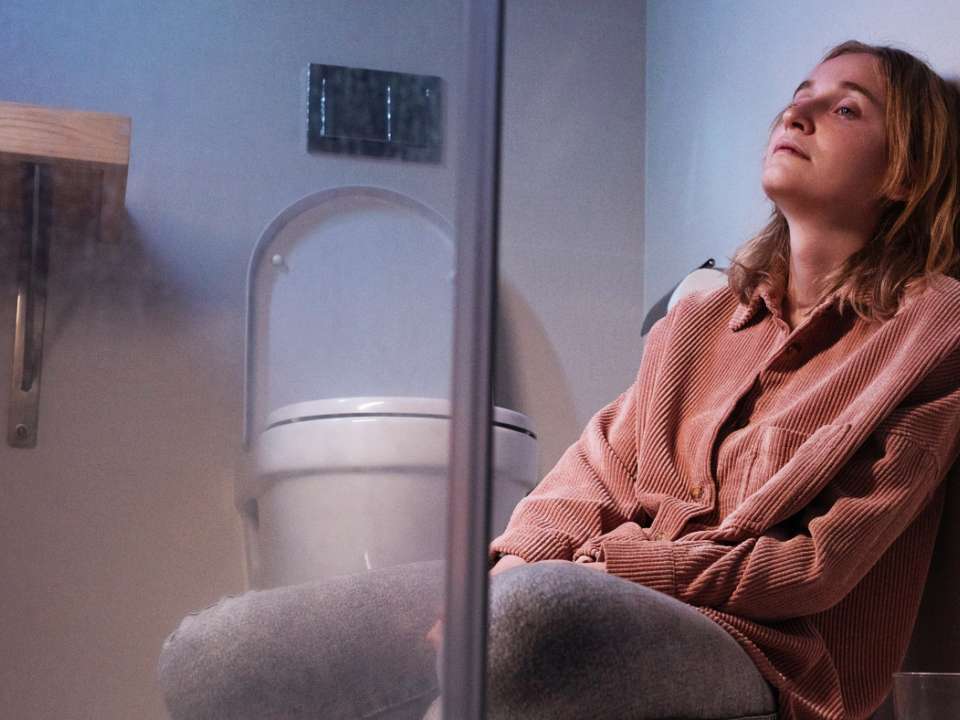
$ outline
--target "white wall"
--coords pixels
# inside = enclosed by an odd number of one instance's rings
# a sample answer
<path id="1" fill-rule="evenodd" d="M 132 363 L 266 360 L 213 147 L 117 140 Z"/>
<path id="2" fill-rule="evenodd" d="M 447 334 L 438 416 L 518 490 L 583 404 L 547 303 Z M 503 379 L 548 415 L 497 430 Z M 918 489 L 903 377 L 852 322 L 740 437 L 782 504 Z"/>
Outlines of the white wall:
<path id="1" fill-rule="evenodd" d="M 771 120 L 790 99 L 793 91 L 829 48 L 849 38 L 875 44 L 892 44 L 926 58 L 942 75 L 955 75 L 960 69 L 960 46 L 955 42 L 960 21 L 960 4 L 947 0 L 906 3 L 889 0 L 853 0 L 841 3 L 819 0 L 803 3 L 771 3 L 764 0 L 711 1 L 695 0 L 649 0 L 647 28 L 647 138 L 645 242 L 646 287 L 643 296 L 648 309 L 692 269 L 713 255 L 722 266 L 735 249 L 765 224 L 770 208 L 760 186 L 761 160 Z"/>
<path id="2" fill-rule="evenodd" d="M 618 396 L 634 379 L 641 354 L 642 296 L 644 284 L 643 229 L 644 3 L 607 0 L 585 3 L 568 0 L 507 1 L 500 273 L 501 315 L 499 327 L 496 401 L 532 415 L 540 433 L 540 474 L 552 466 L 595 411 Z"/>

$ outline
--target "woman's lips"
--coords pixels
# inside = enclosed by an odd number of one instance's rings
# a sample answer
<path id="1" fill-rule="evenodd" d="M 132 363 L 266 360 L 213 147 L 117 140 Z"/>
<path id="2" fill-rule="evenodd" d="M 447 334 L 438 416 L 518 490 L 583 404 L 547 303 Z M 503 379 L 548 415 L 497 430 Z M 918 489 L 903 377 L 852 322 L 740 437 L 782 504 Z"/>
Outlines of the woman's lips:
<path id="1" fill-rule="evenodd" d="M 793 155 L 803 159 L 809 159 L 808 157 L 799 151 L 792 147 L 785 145 L 780 145 L 775 149 L 774 154 L 782 152 L 786 152 Z"/>

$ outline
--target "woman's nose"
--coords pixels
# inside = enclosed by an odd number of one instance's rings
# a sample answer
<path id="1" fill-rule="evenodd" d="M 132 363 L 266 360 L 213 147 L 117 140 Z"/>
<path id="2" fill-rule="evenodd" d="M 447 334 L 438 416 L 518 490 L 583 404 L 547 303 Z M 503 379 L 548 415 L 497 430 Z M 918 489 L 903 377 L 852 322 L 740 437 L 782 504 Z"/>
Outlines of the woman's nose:
<path id="1" fill-rule="evenodd" d="M 797 103 L 795 102 L 786 108 L 783 114 L 782 119 L 784 129 L 789 129 L 794 128 L 799 130 L 804 133 L 808 133 L 812 128 L 813 123 L 810 111 L 812 109 L 805 103 Z"/>

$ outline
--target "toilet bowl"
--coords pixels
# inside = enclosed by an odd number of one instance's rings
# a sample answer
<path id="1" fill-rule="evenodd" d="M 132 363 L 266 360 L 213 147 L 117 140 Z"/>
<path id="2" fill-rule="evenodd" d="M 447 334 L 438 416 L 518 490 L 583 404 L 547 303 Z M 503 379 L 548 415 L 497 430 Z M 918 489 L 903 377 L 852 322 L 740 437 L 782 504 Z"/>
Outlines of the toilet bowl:
<path id="1" fill-rule="evenodd" d="M 270 412 L 266 426 L 253 443 L 249 466 L 238 486 L 237 504 L 245 521 L 249 583 L 255 587 L 274 587 L 412 562 L 444 558 L 447 509 L 449 404 L 446 399 L 415 397 L 349 397 L 294 403 Z M 536 439 L 531 421 L 521 413 L 497 407 L 493 415 L 493 485 L 491 537 L 502 532 L 516 503 L 535 485 L 537 472 Z"/>

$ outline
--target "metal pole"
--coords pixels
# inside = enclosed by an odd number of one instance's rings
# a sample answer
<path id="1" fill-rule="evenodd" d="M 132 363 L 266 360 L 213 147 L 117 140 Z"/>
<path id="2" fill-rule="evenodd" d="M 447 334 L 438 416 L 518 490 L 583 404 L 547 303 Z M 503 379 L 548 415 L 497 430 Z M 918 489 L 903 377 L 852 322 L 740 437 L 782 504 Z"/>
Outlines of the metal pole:
<path id="1" fill-rule="evenodd" d="M 442 709 L 445 720 L 483 720 L 487 608 L 487 549 L 490 522 L 492 414 L 493 331 L 496 279 L 499 172 L 500 74 L 502 36 L 502 2 L 498 0 L 466 0 L 464 35 L 467 49 L 465 67 L 465 131 L 457 179 L 457 282 L 455 292 L 451 446 L 450 451 L 444 644 Z"/>

